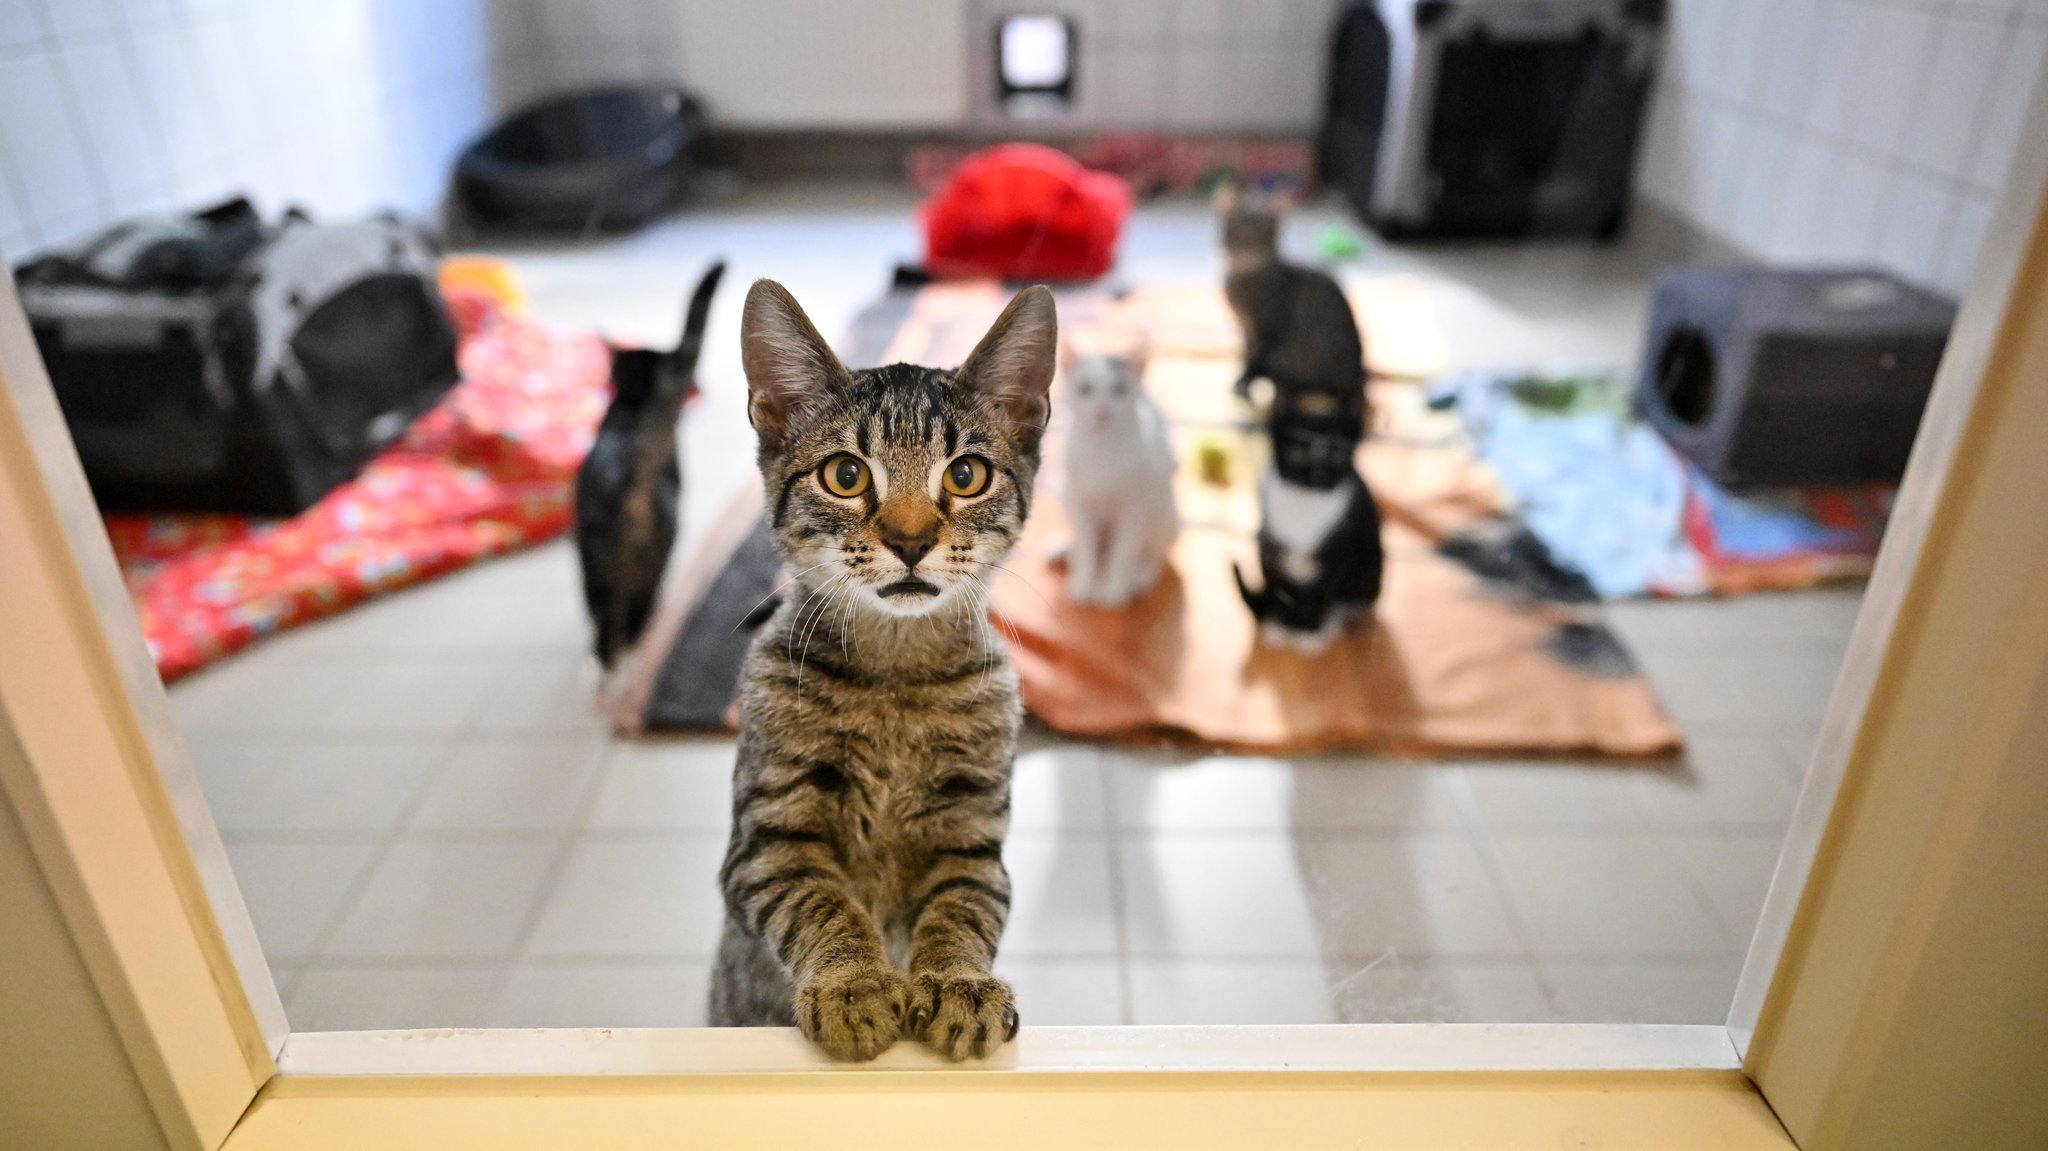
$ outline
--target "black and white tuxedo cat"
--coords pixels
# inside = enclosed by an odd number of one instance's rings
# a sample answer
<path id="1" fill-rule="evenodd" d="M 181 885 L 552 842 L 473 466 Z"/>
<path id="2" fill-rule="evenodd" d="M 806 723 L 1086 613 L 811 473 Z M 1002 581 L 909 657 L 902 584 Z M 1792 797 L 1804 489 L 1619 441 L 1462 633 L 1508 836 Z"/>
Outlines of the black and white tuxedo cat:
<path id="1" fill-rule="evenodd" d="M 1349 626 L 1370 611 L 1381 591 L 1384 564 L 1379 509 L 1352 460 L 1365 428 L 1363 391 L 1287 391 L 1278 393 L 1268 422 L 1273 458 L 1260 483 L 1261 527 L 1257 544 L 1263 584 L 1254 590 L 1240 569 L 1236 577 L 1244 600 L 1260 624 L 1264 641 L 1317 654 Z"/>

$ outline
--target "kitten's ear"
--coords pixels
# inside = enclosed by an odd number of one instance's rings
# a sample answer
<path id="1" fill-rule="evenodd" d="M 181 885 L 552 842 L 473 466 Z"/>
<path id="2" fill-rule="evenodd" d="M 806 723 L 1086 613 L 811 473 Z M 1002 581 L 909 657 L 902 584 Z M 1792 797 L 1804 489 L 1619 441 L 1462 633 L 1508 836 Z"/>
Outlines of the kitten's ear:
<path id="1" fill-rule="evenodd" d="M 748 415 L 765 448 L 778 449 L 792 420 L 801 412 L 824 401 L 832 389 L 845 386 L 851 377 L 789 292 L 773 280 L 756 280 L 744 302 L 741 334 L 743 365 L 749 388 Z"/>
<path id="2" fill-rule="evenodd" d="M 1134 379 L 1142 381 L 1148 363 L 1149 351 L 1149 340 L 1141 338 L 1133 343 L 1125 358 L 1130 366 Z"/>
<path id="3" fill-rule="evenodd" d="M 957 378 L 962 384 L 994 399 L 1006 414 L 1010 434 L 1028 451 L 1035 450 L 1051 412 L 1047 392 L 1054 375 L 1058 342 L 1056 312 L 1052 293 L 1041 284 L 1018 293 L 959 368 Z"/>

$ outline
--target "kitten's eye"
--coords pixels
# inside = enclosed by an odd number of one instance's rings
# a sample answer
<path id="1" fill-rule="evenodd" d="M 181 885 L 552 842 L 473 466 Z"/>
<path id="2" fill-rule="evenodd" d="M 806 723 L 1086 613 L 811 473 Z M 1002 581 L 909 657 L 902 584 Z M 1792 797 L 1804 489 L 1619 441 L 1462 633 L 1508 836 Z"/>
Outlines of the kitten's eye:
<path id="1" fill-rule="evenodd" d="M 971 497 L 979 494 L 987 487 L 990 480 L 990 468 L 986 461 L 977 456 L 961 456 L 948 465 L 943 477 L 943 485 L 946 491 L 957 497 Z"/>
<path id="2" fill-rule="evenodd" d="M 1093 396 L 1093 389 L 1092 385 L 1086 384 L 1081 384 L 1077 386 L 1078 394 L 1084 398 Z"/>
<path id="3" fill-rule="evenodd" d="M 854 455 L 842 453 L 827 459 L 817 472 L 821 482 L 829 494 L 844 498 L 859 497 L 868 490 L 871 480 L 868 467 Z"/>

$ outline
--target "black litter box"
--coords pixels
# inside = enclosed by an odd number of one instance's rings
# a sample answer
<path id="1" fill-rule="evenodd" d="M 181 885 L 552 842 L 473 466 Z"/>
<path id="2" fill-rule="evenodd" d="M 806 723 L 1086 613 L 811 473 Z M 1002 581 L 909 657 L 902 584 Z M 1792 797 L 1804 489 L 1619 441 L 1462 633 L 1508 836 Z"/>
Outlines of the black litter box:
<path id="1" fill-rule="evenodd" d="M 581 233 L 635 229 L 659 215 L 675 201 L 691 167 L 691 151 L 702 130 L 703 116 L 700 102 L 676 88 L 629 87 L 585 90 L 544 99 L 509 116 L 459 156 L 455 170 L 454 195 L 468 225 L 478 228 L 547 233 Z"/>
<path id="2" fill-rule="evenodd" d="M 1655 287 L 1646 353 L 1636 388 L 1636 407 L 1673 447 L 1719 484 L 1733 488 L 1850 485 L 1901 479 L 1956 311 L 1950 302 L 1873 268 L 1676 267 L 1662 271 Z"/>

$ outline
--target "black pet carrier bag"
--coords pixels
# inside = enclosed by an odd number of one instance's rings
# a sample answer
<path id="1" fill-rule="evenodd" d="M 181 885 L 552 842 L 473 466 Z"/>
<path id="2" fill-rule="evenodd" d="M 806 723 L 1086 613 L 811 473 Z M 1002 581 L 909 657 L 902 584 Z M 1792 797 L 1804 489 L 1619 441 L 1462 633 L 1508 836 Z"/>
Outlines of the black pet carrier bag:
<path id="1" fill-rule="evenodd" d="M 295 514 L 353 476 L 444 394 L 456 381 L 455 335 L 435 287 L 436 250 L 424 231 L 394 217 L 321 226 L 294 212 L 278 228 L 264 226 L 244 201 L 194 215 L 136 220 L 117 225 L 75 248 L 38 259 L 19 270 L 20 295 L 85 470 L 103 510 Z"/>

